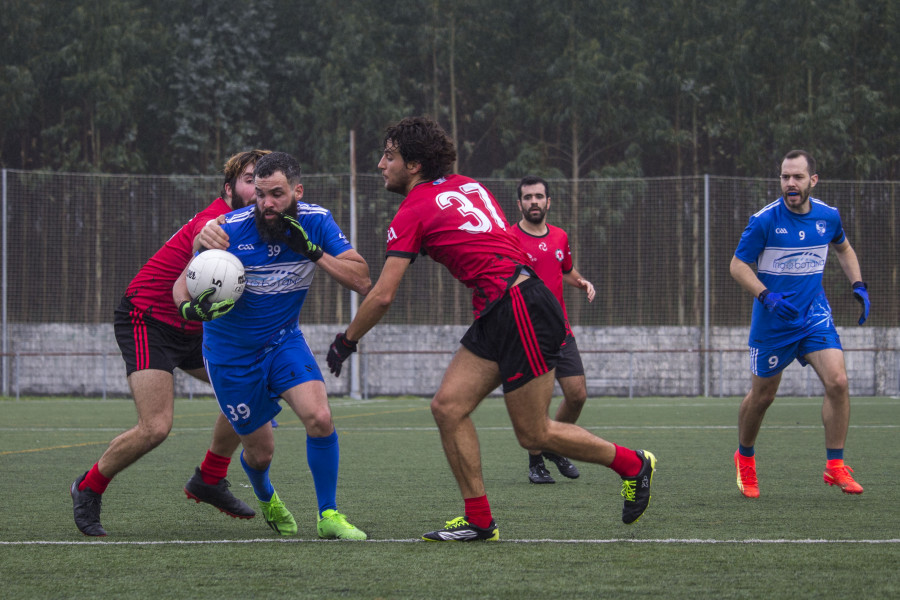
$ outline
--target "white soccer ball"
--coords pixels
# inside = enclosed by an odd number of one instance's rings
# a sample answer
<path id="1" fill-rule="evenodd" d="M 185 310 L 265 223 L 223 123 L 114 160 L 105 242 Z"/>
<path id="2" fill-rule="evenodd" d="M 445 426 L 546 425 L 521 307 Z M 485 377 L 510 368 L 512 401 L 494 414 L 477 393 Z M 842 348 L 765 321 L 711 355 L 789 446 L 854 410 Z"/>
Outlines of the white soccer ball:
<path id="1" fill-rule="evenodd" d="M 211 287 L 217 288 L 211 297 L 212 303 L 228 299 L 236 300 L 242 295 L 245 285 L 245 271 L 242 263 L 236 256 L 224 250 L 212 249 L 202 252 L 191 260 L 186 275 L 187 288 L 192 298 L 195 298 L 205 290 Z"/>

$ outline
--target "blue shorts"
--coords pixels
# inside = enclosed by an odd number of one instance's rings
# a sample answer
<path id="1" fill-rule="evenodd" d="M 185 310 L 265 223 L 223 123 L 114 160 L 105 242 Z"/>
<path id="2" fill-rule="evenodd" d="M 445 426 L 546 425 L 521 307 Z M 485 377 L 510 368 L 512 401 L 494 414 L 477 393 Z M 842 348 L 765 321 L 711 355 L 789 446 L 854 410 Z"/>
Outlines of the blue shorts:
<path id="1" fill-rule="evenodd" d="M 207 372 L 221 410 L 239 435 L 248 435 L 267 423 L 282 410 L 279 401 L 283 392 L 307 381 L 324 381 L 315 359 L 300 330 L 277 346 L 273 347 L 252 365 L 217 365 L 206 361 Z"/>
<path id="2" fill-rule="evenodd" d="M 839 336 L 834 326 L 830 326 L 784 346 L 771 348 L 760 346 L 750 346 L 750 354 L 751 372 L 755 375 L 765 378 L 777 375 L 795 359 L 804 367 L 808 364 L 803 357 L 812 352 L 831 348 L 842 349 Z"/>

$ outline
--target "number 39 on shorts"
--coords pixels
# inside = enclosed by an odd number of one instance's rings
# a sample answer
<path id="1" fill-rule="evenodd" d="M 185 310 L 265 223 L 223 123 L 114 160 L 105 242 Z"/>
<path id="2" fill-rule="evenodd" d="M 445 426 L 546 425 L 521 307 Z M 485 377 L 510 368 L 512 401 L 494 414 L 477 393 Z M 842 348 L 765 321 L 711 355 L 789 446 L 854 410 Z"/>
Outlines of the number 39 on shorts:
<path id="1" fill-rule="evenodd" d="M 245 403 L 241 403 L 236 406 L 230 404 L 225 406 L 229 412 L 229 417 L 231 421 L 246 420 L 250 417 L 251 411 L 249 406 Z"/>

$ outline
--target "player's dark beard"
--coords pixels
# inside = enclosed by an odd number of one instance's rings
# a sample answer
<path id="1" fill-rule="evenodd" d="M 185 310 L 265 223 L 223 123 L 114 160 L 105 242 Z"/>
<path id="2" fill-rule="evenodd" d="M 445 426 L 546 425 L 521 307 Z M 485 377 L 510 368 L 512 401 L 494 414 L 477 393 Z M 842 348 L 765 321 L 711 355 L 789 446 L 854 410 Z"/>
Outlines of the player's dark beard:
<path id="1" fill-rule="evenodd" d="M 263 212 L 257 204 L 255 212 L 255 224 L 262 240 L 267 243 L 286 243 L 288 226 L 281 218 L 274 219 L 267 221 Z M 286 214 L 296 218 L 298 217 L 297 204 L 293 201 L 282 214 Z"/>
<path id="2" fill-rule="evenodd" d="M 546 210 L 537 209 L 539 210 L 533 213 L 530 208 L 523 211 L 522 212 L 524 219 L 529 222 L 535 224 L 540 224 L 544 221 L 546 214 Z"/>

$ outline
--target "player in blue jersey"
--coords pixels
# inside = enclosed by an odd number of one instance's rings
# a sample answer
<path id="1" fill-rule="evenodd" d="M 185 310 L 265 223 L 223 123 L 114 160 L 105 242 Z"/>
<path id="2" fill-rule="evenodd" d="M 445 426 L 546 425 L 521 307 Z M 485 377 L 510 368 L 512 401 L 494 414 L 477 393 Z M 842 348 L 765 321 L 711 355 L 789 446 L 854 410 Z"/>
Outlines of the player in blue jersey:
<path id="1" fill-rule="evenodd" d="M 258 160 L 254 174 L 256 205 L 228 214 L 221 228 L 231 241 L 228 248 L 245 266 L 246 288 L 239 300 L 213 303 L 189 297 L 183 273 L 172 292 L 184 318 L 204 321 L 203 356 L 219 406 L 239 435 L 244 448 L 240 461 L 250 480 L 266 522 L 281 535 L 296 535 L 297 523 L 275 491 L 268 474 L 275 447 L 271 421 L 281 410 L 279 400 L 283 398 L 304 424 L 307 433 L 306 450 L 318 502 L 318 535 L 323 538 L 366 539 L 366 534 L 348 522 L 336 505 L 339 447 L 323 378 L 298 324 L 300 311 L 317 267 L 347 288 L 366 295 L 371 286 L 367 263 L 352 247 L 326 208 L 302 202 L 303 190 L 298 162 L 286 153 L 274 152 Z"/>
<path id="2" fill-rule="evenodd" d="M 861 326 L 868 317 L 870 307 L 866 284 L 862 280 L 859 261 L 844 232 L 838 210 L 809 195 L 818 180 L 815 158 L 803 150 L 793 150 L 783 158 L 780 177 L 783 196 L 750 217 L 731 263 L 730 272 L 738 283 L 755 297 L 749 339 L 752 384 L 739 409 L 739 446 L 734 456 L 738 486 L 744 496 L 754 498 L 760 495 L 756 469 L 754 445 L 766 411 L 773 402 L 785 368 L 795 359 L 814 368 L 825 389 L 822 416 L 825 431 L 826 465 L 823 477 L 826 484 L 839 486 L 845 494 L 862 494 L 863 488 L 851 476 L 852 469 L 843 463 L 843 451 L 849 425 L 850 404 L 848 383 L 842 348 L 822 285 L 822 279 L 829 246 L 836 252 L 840 266 L 851 283 L 852 292 L 863 308 L 858 322 Z"/>

